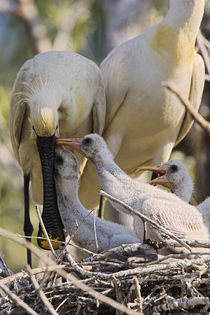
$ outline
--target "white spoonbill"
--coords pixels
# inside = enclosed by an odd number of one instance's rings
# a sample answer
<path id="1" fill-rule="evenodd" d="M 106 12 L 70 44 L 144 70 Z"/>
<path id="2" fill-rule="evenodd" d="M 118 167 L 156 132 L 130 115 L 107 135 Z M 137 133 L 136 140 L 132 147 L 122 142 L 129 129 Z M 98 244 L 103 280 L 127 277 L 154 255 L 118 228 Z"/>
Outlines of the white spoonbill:
<path id="1" fill-rule="evenodd" d="M 78 195 L 78 186 L 79 164 L 75 155 L 68 150 L 61 148 L 56 148 L 55 179 L 57 194 L 58 206 L 62 221 L 67 232 L 75 243 L 78 245 L 94 252 L 99 252 L 113 248 L 121 245 L 124 243 L 139 243 L 140 241 L 132 231 L 121 225 L 110 222 L 96 217 L 86 209 L 84 207 L 79 200 Z"/>
<path id="2" fill-rule="evenodd" d="M 144 167 L 144 170 L 149 170 L 161 175 L 151 181 L 150 180 L 150 184 L 157 185 L 161 185 L 167 187 L 175 194 L 180 198 L 188 203 L 190 201 L 193 191 L 193 182 L 190 176 L 189 171 L 185 164 L 179 160 L 170 160 L 157 167 Z M 203 217 L 204 222 L 210 232 L 210 197 L 207 197 L 204 201 L 196 206 L 201 213 Z"/>
<path id="3" fill-rule="evenodd" d="M 174 82 L 179 90 L 189 101 L 197 112 L 201 101 L 205 77 L 203 59 L 195 52 L 195 43 L 204 10 L 205 0 L 170 0 L 169 10 L 164 19 L 158 24 L 152 27 L 139 36 L 120 45 L 112 50 L 102 63 L 100 67 L 105 86 L 107 109 L 105 125 L 103 135 L 116 162 L 126 173 L 130 174 L 140 165 L 156 165 L 169 159 L 172 149 L 188 132 L 192 124 L 192 119 L 176 95 L 161 85 L 162 81 L 169 81 Z M 90 170 L 82 174 L 82 185 L 80 189 L 80 195 L 81 201 L 89 200 L 89 208 L 94 205 L 93 201 L 97 196 L 94 189 L 89 187 L 90 176 L 92 176 L 91 182 L 97 182 L 96 174 L 89 165 Z"/>
<path id="4" fill-rule="evenodd" d="M 52 51 L 39 54 L 33 58 L 25 62 L 18 73 L 13 87 L 10 105 L 9 118 L 10 137 L 15 155 L 23 171 L 25 188 L 25 210 L 24 231 L 26 236 L 31 236 L 33 229 L 30 221 L 29 210 L 29 198 L 28 194 L 29 180 L 31 184 L 32 197 L 35 203 L 43 205 L 43 212 L 42 217 L 48 233 L 51 239 L 64 240 L 63 228 L 57 207 L 56 194 L 53 173 L 54 155 L 56 136 L 68 137 L 77 136 L 82 136 L 94 130 L 101 135 L 103 130 L 105 117 L 105 100 L 104 87 L 99 69 L 96 64 L 84 57 L 78 54 L 69 52 L 63 52 Z M 39 241 L 39 245 L 43 248 L 48 248 L 48 244 L 44 241 Z M 43 236 L 41 228 L 38 236 Z M 28 256 L 28 263 L 31 263 L 31 258 Z M 41 167 L 40 158 L 42 163 L 42 169 Z M 43 196 L 43 187 L 44 189 L 44 199 Z M 36 140 L 37 144 L 32 141 Z M 37 145 L 39 150 L 38 154 Z"/>
<path id="5" fill-rule="evenodd" d="M 201 214 L 197 208 L 186 203 L 175 195 L 163 190 L 159 189 L 148 184 L 139 182 L 133 179 L 120 169 L 114 161 L 111 153 L 102 137 L 96 134 L 90 134 L 81 139 L 57 140 L 57 144 L 64 144 L 73 147 L 78 150 L 92 161 L 96 166 L 99 180 L 103 190 L 114 197 L 122 201 L 132 207 L 138 210 L 143 214 L 152 219 L 177 236 L 186 240 L 208 240 L 208 230 L 205 225 Z M 147 237 L 158 241 L 163 239 L 161 232 L 148 227 L 148 233 Z M 134 222 L 134 229 L 137 237 L 141 238 L 142 232 L 139 228 L 139 221 L 135 217 Z M 124 208 L 115 203 L 113 205 L 117 210 L 125 212 Z"/>

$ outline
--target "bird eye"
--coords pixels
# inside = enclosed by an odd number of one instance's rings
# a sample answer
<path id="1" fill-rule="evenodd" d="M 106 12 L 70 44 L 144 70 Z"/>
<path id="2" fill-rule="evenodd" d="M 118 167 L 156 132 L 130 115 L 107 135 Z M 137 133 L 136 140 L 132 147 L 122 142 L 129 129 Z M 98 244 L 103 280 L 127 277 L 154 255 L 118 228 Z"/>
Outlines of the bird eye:
<path id="1" fill-rule="evenodd" d="M 82 142 L 83 145 L 88 145 L 92 143 L 92 139 L 88 137 L 86 138 L 84 138 Z"/>
<path id="2" fill-rule="evenodd" d="M 58 153 L 56 151 L 55 156 L 55 160 L 58 165 L 59 165 L 63 164 L 64 160 L 62 156 Z"/>
<path id="3" fill-rule="evenodd" d="M 172 170 L 170 171 L 176 172 L 178 169 L 177 165 L 171 165 L 170 169 Z"/>

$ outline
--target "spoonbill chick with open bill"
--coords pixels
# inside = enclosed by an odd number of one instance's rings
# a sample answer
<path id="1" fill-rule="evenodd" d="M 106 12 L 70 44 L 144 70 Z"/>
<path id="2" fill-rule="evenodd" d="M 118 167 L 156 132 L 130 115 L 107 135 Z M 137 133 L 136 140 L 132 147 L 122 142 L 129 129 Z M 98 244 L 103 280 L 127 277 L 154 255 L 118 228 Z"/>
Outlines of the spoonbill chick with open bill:
<path id="1" fill-rule="evenodd" d="M 60 136 L 64 137 L 77 136 L 82 136 L 94 130 L 101 135 L 103 130 L 105 117 L 105 100 L 104 87 L 99 69 L 95 63 L 76 53 L 66 52 L 49 51 L 49 52 L 39 54 L 24 63 L 17 75 L 12 92 L 9 113 L 9 124 L 11 143 L 17 160 L 23 171 L 24 177 L 25 210 L 24 225 L 24 231 L 26 236 L 30 239 L 33 229 L 30 219 L 29 210 L 29 181 L 31 185 L 32 198 L 35 203 L 43 206 L 42 218 L 47 231 L 51 240 L 64 241 L 63 226 L 59 213 L 57 205 L 56 191 L 53 172 L 55 155 L 56 138 Z M 48 249 L 49 245 L 46 241 L 38 240 L 39 245 L 44 249 Z M 38 236 L 44 237 L 44 234 L 40 226 Z M 31 254 L 28 250 L 28 263 L 31 264 Z M 53 243 L 55 250 L 60 244 L 58 241 Z M 80 156 L 81 167 L 84 167 L 84 161 Z"/>
<path id="2" fill-rule="evenodd" d="M 190 176 L 189 171 L 185 164 L 179 160 L 171 160 L 159 166 L 155 167 L 149 167 L 139 168 L 138 171 L 143 170 L 149 170 L 153 172 L 158 174 L 158 176 L 149 183 L 155 185 L 160 185 L 164 186 L 168 188 L 175 194 L 180 198 L 188 203 L 190 201 L 193 191 L 193 182 Z M 204 201 L 197 205 L 196 206 L 202 215 L 205 224 L 210 232 L 210 197 L 207 197 Z"/>
<path id="3" fill-rule="evenodd" d="M 203 221 L 202 215 L 197 208 L 186 203 L 175 195 L 152 186 L 146 183 L 139 182 L 133 179 L 124 172 L 119 167 L 114 161 L 111 153 L 108 148 L 104 139 L 100 136 L 96 134 L 89 134 L 82 138 L 65 140 L 61 139 L 57 140 L 57 144 L 63 144 L 74 148 L 90 159 L 96 165 L 99 180 L 102 188 L 107 193 L 129 205 L 155 221 L 179 237 L 185 240 L 208 240 L 208 230 Z M 148 227 L 148 233 L 147 237 L 158 241 L 163 240 L 162 234 L 157 230 L 153 230 Z M 139 231 L 139 220 L 135 218 L 134 223 L 134 229 L 137 236 L 141 235 L 143 231 Z M 118 204 L 114 202 L 113 205 L 117 210 L 125 212 L 125 209 Z M 127 213 L 130 214 L 129 210 Z"/>

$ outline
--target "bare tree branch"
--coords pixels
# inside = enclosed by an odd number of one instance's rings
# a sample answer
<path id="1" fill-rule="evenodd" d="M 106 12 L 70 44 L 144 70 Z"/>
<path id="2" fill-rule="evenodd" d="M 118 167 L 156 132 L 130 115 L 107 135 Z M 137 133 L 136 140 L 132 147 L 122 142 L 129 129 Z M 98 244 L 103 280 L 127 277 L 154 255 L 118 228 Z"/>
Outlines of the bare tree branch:
<path id="1" fill-rule="evenodd" d="M 166 229 L 161 226 L 154 221 L 149 218 L 141 213 L 135 209 L 126 204 L 120 200 L 103 191 L 100 191 L 100 194 L 113 201 L 116 202 L 122 206 L 127 209 L 132 213 L 130 214 L 134 214 L 139 217 L 145 222 L 149 223 L 152 227 L 161 231 L 165 234 L 169 236 L 171 238 L 175 240 L 179 243 L 189 251 L 192 252 L 192 251 L 189 245 L 188 246 L 185 242 L 174 235 Z"/>
<path id="2" fill-rule="evenodd" d="M 51 303 L 48 300 L 36 279 L 34 274 L 33 274 L 31 269 L 29 265 L 27 265 L 27 270 L 30 276 L 32 282 L 34 286 L 34 287 L 43 303 L 50 314 L 54 315 L 58 315 L 58 314 L 55 310 Z"/>
<path id="3" fill-rule="evenodd" d="M 177 96 L 182 103 L 186 108 L 187 110 L 191 115 L 194 120 L 204 129 L 210 134 L 210 123 L 203 118 L 199 113 L 194 110 L 189 101 L 189 100 L 186 99 L 178 89 L 176 85 L 174 83 L 170 82 L 162 82 L 162 85 L 167 88 Z"/>
<path id="4" fill-rule="evenodd" d="M 206 40 L 202 34 L 200 30 L 199 30 L 197 38 L 197 43 L 200 50 L 202 54 L 206 67 L 208 73 L 210 76 L 210 58 L 209 53 L 207 49 L 207 48 L 206 44 L 207 42 L 210 47 L 210 43 Z M 203 40 L 205 39 L 205 41 Z"/>
<path id="5" fill-rule="evenodd" d="M 29 306 L 17 296 L 17 295 L 10 291 L 6 285 L 2 283 L 0 283 L 0 287 L 13 301 L 29 314 L 34 315 L 38 315 L 38 313 L 34 311 L 33 310 L 30 306 Z"/>
<path id="6" fill-rule="evenodd" d="M 30 249 L 33 253 L 41 259 L 46 265 L 51 264 L 51 265 L 56 267 L 56 272 L 63 277 L 68 281 L 72 282 L 75 286 L 83 290 L 95 298 L 100 300 L 105 303 L 112 306 L 113 308 L 117 309 L 126 314 L 132 315 L 136 315 L 137 313 L 136 312 L 131 310 L 125 306 L 120 304 L 112 299 L 98 292 L 84 283 L 77 279 L 73 274 L 69 274 L 65 271 L 59 268 L 59 265 L 58 265 L 49 257 L 39 249 L 29 242 L 27 242 L 21 239 L 17 239 L 17 236 L 13 233 L 7 231 L 1 228 L 0 229 L 0 235 L 10 239 L 20 244 L 20 245 L 25 246 Z M 0 286 L 1 284 L 1 279 L 0 281 Z M 37 313 L 32 314 L 37 315 Z"/>

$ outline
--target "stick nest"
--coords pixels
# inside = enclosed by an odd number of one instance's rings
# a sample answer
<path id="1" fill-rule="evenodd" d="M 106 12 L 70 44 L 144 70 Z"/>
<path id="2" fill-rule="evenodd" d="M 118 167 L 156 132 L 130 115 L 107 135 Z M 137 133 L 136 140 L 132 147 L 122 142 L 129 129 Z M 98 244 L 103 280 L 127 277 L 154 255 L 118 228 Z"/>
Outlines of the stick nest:
<path id="1" fill-rule="evenodd" d="M 137 313 L 150 314 L 170 314 L 181 313 L 185 314 L 200 313 L 208 314 L 210 310 L 210 282 L 209 278 L 210 262 L 210 255 L 200 254 L 187 255 L 179 254 L 173 254 L 158 259 L 152 255 L 142 255 L 142 246 L 146 247 L 148 245 L 136 244 L 124 245 L 101 254 L 93 255 L 85 259 L 76 262 L 68 252 L 64 251 L 62 258 L 56 266 L 47 266 L 42 268 L 30 269 L 8 276 L 7 271 L 2 269 L 0 276 L 0 314 L 27 314 L 26 310 L 21 306 L 20 301 L 24 302 L 35 312 L 39 314 L 121 314 L 112 304 L 95 297 L 59 275 L 58 268 L 63 269 L 69 274 L 73 274 L 81 282 L 98 292 L 109 297 Z M 8 292 L 2 289 L 2 285 L 7 287 Z M 12 294 L 19 298 L 18 303 Z"/>

